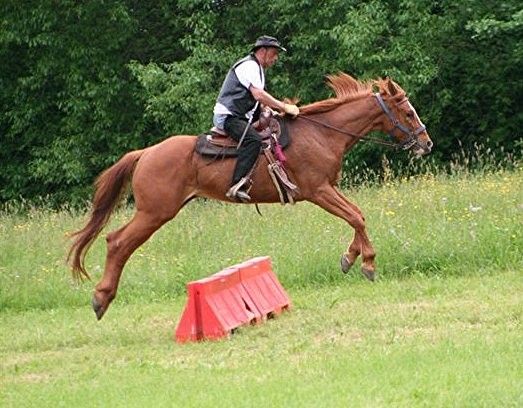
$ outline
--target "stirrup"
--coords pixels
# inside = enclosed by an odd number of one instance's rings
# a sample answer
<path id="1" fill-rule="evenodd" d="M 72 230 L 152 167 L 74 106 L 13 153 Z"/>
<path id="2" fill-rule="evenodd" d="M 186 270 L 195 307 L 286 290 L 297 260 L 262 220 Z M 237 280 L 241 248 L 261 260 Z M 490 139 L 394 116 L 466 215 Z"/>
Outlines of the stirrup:
<path id="1" fill-rule="evenodd" d="M 226 196 L 227 198 L 231 199 L 235 199 L 239 201 L 244 203 L 252 201 L 251 200 L 251 198 L 247 192 L 240 189 L 247 183 L 248 179 L 249 178 L 243 177 L 239 182 L 234 185 L 227 191 Z"/>

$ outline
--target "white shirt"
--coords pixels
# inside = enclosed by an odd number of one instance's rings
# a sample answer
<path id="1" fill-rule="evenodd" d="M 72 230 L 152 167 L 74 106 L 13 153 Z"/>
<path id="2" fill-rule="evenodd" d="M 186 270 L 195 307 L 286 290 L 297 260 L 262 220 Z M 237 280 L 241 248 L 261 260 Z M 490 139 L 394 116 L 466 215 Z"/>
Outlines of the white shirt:
<path id="1" fill-rule="evenodd" d="M 235 67 L 234 71 L 239 81 L 245 88 L 250 89 L 251 85 L 260 89 L 264 89 L 265 85 L 264 71 L 260 67 L 256 61 L 248 60 Z M 225 106 L 218 102 L 217 102 L 214 108 L 213 114 L 225 115 L 232 114 Z M 254 112 L 255 108 L 245 114 L 249 120 Z"/>

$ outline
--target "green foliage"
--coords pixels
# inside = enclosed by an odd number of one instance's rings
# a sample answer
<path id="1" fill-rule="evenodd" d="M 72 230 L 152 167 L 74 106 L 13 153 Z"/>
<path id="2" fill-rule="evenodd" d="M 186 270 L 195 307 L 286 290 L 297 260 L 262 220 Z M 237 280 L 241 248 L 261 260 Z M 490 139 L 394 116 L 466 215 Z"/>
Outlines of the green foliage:
<path id="1" fill-rule="evenodd" d="M 0 34 L 0 58 L 11 63 L 2 65 L 0 103 L 2 107 L 0 119 L 3 136 L 0 157 L 2 164 L 0 179 L 2 185 L 1 200 L 8 200 L 20 196 L 55 195 L 58 201 L 69 201 L 71 193 L 86 186 L 93 174 L 103 168 L 136 143 L 139 132 L 141 109 L 132 96 L 135 87 L 128 83 L 124 52 L 132 27 L 132 21 L 123 2 L 107 3 L 101 0 L 82 3 L 71 1 L 56 2 L 50 1 L 28 2 L 2 2 L 2 30 Z"/>
<path id="2" fill-rule="evenodd" d="M 467 0 L 459 2 L 419 0 L 346 0 L 316 1 L 308 0 L 260 2 L 191 0 L 163 0 L 152 4 L 130 0 L 77 2 L 70 0 L 57 3 L 51 0 L 21 2 L 6 0 L 0 4 L 0 72 L 0 201 L 47 196 L 55 203 L 84 201 L 93 178 L 128 150 L 148 146 L 171 134 L 197 134 L 210 126 L 215 97 L 230 65 L 248 52 L 250 45 L 262 33 L 275 35 L 290 49 L 268 73 L 268 90 L 277 97 L 299 97 L 304 104 L 330 96 L 323 83 L 325 75 L 342 70 L 363 79 L 391 76 L 407 90 L 435 143 L 433 160 L 447 162 L 458 149 L 471 149 L 475 143 L 521 156 L 523 116 L 520 108 L 523 91 L 523 11 L 518 1 Z M 379 172 L 384 153 L 394 163 L 404 166 L 407 155 L 392 153 L 375 146 L 361 144 L 344 159 L 344 170 L 349 176 L 356 167 Z"/>

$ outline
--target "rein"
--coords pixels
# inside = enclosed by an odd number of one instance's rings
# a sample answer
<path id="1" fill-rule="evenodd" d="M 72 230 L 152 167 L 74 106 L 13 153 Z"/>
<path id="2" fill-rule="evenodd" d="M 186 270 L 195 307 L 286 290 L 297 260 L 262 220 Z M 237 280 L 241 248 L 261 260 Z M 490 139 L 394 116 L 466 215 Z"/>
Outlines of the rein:
<path id="1" fill-rule="evenodd" d="M 309 117 L 298 115 L 297 117 L 319 125 L 324 127 L 363 141 L 367 141 L 397 149 L 398 148 L 402 148 L 403 150 L 407 150 L 417 143 L 417 135 L 425 130 L 425 125 L 422 124 L 420 127 L 415 130 L 408 129 L 407 127 L 400 123 L 386 104 L 379 93 L 373 94 L 382 110 L 394 126 L 394 129 L 398 129 L 407 135 L 408 139 L 402 142 L 394 143 L 389 142 L 376 138 L 356 134 L 344 130 L 321 121 L 316 120 Z M 393 138 L 392 134 L 388 134 Z"/>
<path id="2" fill-rule="evenodd" d="M 385 141 L 380 139 L 367 136 L 364 136 L 349 132 L 337 127 L 331 125 L 324 122 L 319 121 L 306 116 L 298 115 L 297 118 L 306 120 L 332 130 L 334 130 L 340 133 L 363 141 L 367 141 L 379 144 L 393 148 L 398 148 L 397 144 Z"/>

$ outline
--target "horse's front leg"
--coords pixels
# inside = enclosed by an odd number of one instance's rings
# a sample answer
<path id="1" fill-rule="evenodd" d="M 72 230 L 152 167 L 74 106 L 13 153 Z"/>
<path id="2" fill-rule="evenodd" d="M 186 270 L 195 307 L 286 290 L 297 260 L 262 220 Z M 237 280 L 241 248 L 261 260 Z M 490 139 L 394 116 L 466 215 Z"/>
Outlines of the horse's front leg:
<path id="1" fill-rule="evenodd" d="M 341 261 L 341 268 L 343 273 L 348 273 L 351 268 L 362 251 L 362 243 L 361 239 L 360 234 L 356 229 L 354 235 L 352 242 L 349 245 L 346 252 L 342 254 Z M 365 218 L 362 213 L 360 209 L 354 204 L 347 200 L 345 196 L 335 187 L 335 190 L 339 197 L 349 205 L 353 211 L 357 213 L 365 223 Z"/>
<path id="2" fill-rule="evenodd" d="M 326 185 L 316 190 L 316 193 L 310 200 L 327 211 L 343 219 L 353 227 L 355 231 L 354 239 L 348 247 L 346 252 L 342 256 L 341 263 L 343 272 L 347 272 L 354 263 L 357 257 L 361 254 L 362 258 L 362 272 L 371 282 L 375 277 L 375 252 L 366 232 L 364 217 L 358 207 L 351 203 L 334 187 L 330 185 Z"/>

